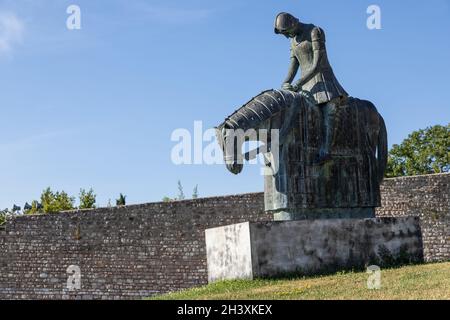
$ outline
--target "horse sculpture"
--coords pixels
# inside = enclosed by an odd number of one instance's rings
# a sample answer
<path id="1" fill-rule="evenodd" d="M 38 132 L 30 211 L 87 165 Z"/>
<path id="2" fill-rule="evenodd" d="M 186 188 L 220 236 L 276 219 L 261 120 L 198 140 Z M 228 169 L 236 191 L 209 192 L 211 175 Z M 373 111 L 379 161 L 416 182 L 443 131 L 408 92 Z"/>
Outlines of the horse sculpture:
<path id="1" fill-rule="evenodd" d="M 336 126 L 333 135 L 330 161 L 321 164 L 315 161 L 320 150 L 323 125 L 320 109 L 312 100 L 307 92 L 296 92 L 285 90 L 268 90 L 255 97 L 231 115 L 220 125 L 216 128 L 218 142 L 223 150 L 225 162 L 228 170 L 234 174 L 239 174 L 243 168 L 243 159 L 249 160 L 259 152 L 265 154 L 267 169 L 273 173 L 265 176 L 265 211 L 274 212 L 276 220 L 331 218 L 349 218 L 374 217 L 374 208 L 380 205 L 380 194 L 379 185 L 383 178 L 387 162 L 387 134 L 384 120 L 371 102 L 349 97 L 345 104 L 338 107 L 335 120 Z M 244 141 L 262 141 L 260 134 L 246 135 L 243 139 L 235 132 L 246 132 L 251 129 L 258 131 L 264 129 L 267 134 L 264 138 L 265 146 L 249 154 L 241 154 Z"/>

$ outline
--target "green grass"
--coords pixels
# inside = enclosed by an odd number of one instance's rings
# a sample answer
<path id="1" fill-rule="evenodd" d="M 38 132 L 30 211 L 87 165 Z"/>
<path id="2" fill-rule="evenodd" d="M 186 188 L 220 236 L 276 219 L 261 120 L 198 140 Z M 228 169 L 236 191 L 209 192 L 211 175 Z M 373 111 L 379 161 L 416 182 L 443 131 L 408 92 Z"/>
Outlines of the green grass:
<path id="1" fill-rule="evenodd" d="M 382 270 L 381 279 L 381 290 L 371 290 L 367 289 L 368 274 L 364 272 L 343 272 L 327 276 L 309 277 L 279 280 L 260 279 L 251 281 L 247 280 L 227 281 L 219 282 L 202 287 L 182 291 L 154 297 L 151 299 L 162 300 L 267 300 L 279 299 L 283 300 L 298 299 L 374 299 L 378 300 L 391 299 L 443 299 L 450 300 L 450 262 L 443 263 L 408 266 L 400 268 Z"/>

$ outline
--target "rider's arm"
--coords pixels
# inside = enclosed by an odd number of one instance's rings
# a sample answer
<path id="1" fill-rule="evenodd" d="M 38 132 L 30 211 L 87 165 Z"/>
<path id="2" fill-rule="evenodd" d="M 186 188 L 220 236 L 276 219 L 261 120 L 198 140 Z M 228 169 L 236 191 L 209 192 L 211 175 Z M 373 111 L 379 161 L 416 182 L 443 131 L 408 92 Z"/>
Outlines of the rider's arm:
<path id="1" fill-rule="evenodd" d="M 295 77 L 297 73 L 299 68 L 299 64 L 297 59 L 295 57 L 291 57 L 291 61 L 287 77 L 286 78 L 283 83 L 284 84 L 291 84 Z"/>
<path id="2" fill-rule="evenodd" d="M 316 26 L 313 30 L 311 35 L 313 52 L 313 66 L 306 74 L 302 75 L 301 79 L 296 82 L 294 86 L 299 89 L 313 77 L 317 72 L 322 53 L 325 49 L 325 35 L 322 29 Z"/>

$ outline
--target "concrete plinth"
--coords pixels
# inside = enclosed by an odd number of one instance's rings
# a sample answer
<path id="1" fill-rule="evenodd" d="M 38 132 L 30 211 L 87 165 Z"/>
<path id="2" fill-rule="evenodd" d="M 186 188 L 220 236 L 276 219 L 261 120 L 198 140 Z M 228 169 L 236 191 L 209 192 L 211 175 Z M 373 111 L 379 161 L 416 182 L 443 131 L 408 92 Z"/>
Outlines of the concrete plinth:
<path id="1" fill-rule="evenodd" d="M 375 208 L 369 207 L 364 208 L 332 208 L 300 209 L 285 211 L 286 210 L 274 211 L 273 213 L 275 221 L 307 220 L 328 219 L 362 219 L 375 218 Z"/>
<path id="2" fill-rule="evenodd" d="M 376 264 L 380 265 L 413 261 L 421 261 L 423 257 L 423 252 L 420 227 L 418 218 L 412 217 L 403 218 L 353 219 L 319 220 L 264 222 L 249 222 L 205 230 L 209 282 L 230 279 L 251 279 L 261 277 L 271 277 L 294 273 L 303 274 L 311 274 L 335 271 L 348 268 L 359 267 L 369 264 Z"/>

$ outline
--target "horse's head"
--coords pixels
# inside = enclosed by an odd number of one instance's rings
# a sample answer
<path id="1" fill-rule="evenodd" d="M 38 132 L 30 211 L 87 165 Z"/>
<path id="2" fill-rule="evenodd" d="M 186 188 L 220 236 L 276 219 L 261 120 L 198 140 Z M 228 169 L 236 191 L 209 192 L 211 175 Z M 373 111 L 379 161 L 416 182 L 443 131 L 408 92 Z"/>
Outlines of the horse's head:
<path id="1" fill-rule="evenodd" d="M 235 130 L 232 128 L 225 126 L 216 128 L 216 132 L 217 140 L 223 152 L 224 160 L 227 169 L 232 173 L 236 175 L 242 172 L 243 168 L 243 157 L 241 152 L 242 148 L 242 143 L 239 143 L 240 139 L 234 134 Z"/>
<path id="2" fill-rule="evenodd" d="M 285 111 L 293 104 L 295 100 L 301 96 L 293 92 L 282 90 L 267 90 L 252 99 L 226 119 L 225 122 L 216 128 L 216 134 L 218 142 L 223 152 L 226 166 L 228 170 L 234 174 L 239 174 L 243 169 L 243 159 L 249 160 L 255 157 L 259 152 L 264 153 L 259 148 L 243 155 L 242 150 L 243 144 L 248 141 L 256 141 L 261 142 L 266 146 L 265 150 L 267 151 L 268 143 L 271 139 L 271 133 L 266 132 L 266 136 L 258 131 L 262 129 L 266 130 L 279 128 L 279 124 L 273 124 L 272 119 L 276 116 Z"/>

